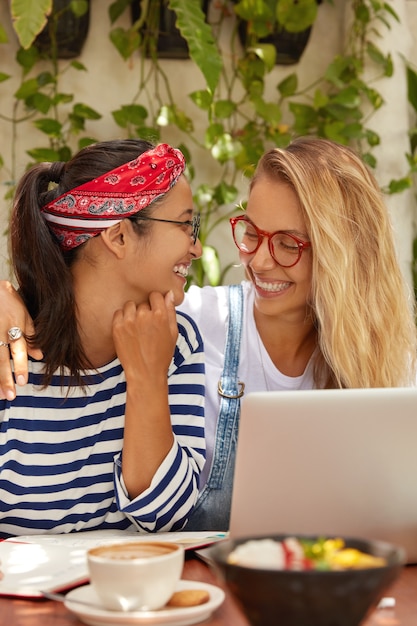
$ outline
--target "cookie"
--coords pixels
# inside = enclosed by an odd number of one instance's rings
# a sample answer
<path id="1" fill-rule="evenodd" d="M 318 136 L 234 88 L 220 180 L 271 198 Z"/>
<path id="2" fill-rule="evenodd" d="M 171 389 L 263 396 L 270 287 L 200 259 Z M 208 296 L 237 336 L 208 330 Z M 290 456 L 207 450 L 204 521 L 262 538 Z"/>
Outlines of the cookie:
<path id="1" fill-rule="evenodd" d="M 186 589 L 174 593 L 171 597 L 166 606 L 173 607 L 187 607 L 200 605 L 205 603 L 209 601 L 210 595 L 208 591 L 200 589 Z"/>

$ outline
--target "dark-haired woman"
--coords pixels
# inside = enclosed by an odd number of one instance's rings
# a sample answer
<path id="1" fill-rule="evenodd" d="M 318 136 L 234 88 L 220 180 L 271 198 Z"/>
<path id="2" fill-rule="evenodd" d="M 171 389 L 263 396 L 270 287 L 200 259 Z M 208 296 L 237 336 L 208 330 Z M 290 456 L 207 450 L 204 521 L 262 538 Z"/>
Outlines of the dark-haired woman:
<path id="1" fill-rule="evenodd" d="M 190 187 L 184 176 L 185 161 L 181 152 L 163 143 L 155 147 L 141 140 L 107 141 L 81 150 L 69 163 L 37 164 L 23 175 L 16 190 L 10 226 L 11 258 L 21 297 L 34 321 L 34 341 L 43 353 L 42 362 L 30 358 L 28 383 L 19 388 L 15 400 L 0 399 L 0 535 L 60 533 L 101 528 L 136 529 L 150 532 L 183 528 L 198 495 L 199 477 L 205 458 L 204 421 L 204 370 L 202 340 L 192 319 L 174 310 L 183 299 L 188 267 L 201 252 Z M 8 342 L 1 341 L 0 351 L 20 336 L 19 327 L 10 329 Z"/>

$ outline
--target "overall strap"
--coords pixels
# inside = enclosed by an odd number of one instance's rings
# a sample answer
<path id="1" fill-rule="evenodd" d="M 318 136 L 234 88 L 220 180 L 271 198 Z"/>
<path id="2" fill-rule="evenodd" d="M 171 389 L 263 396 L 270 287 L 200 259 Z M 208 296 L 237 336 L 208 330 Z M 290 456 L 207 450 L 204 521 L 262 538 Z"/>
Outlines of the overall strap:
<path id="1" fill-rule="evenodd" d="M 243 316 L 243 290 L 242 285 L 232 285 L 228 287 L 229 311 L 229 316 L 225 348 L 224 365 L 222 375 L 218 383 L 218 392 L 222 399 L 221 405 L 224 399 L 237 399 L 243 396 L 245 384 L 237 380 L 238 369 L 239 365 L 240 348 Z"/>
<path id="2" fill-rule="evenodd" d="M 221 489 L 231 455 L 237 440 L 240 408 L 240 399 L 243 395 L 245 386 L 243 382 L 238 381 L 238 373 L 243 317 L 243 289 L 241 285 L 232 285 L 228 287 L 229 301 L 229 318 L 226 339 L 224 365 L 222 375 L 218 384 L 218 391 L 221 398 L 216 437 L 216 449 L 215 453 L 216 461 L 212 466 L 210 478 L 210 487 Z"/>

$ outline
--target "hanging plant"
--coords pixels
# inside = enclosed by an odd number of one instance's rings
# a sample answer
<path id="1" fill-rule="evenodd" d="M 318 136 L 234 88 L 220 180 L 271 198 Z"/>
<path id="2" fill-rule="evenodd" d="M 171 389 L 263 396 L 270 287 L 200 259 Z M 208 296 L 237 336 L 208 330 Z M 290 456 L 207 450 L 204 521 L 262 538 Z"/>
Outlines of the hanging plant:
<path id="1" fill-rule="evenodd" d="M 90 0 L 53 0 L 52 10 L 48 17 L 46 25 L 34 40 L 34 44 L 41 54 L 48 55 L 61 59 L 70 59 L 78 57 L 80 55 L 88 34 L 90 17 Z"/>
<path id="2" fill-rule="evenodd" d="M 131 15 L 133 23 L 139 26 L 139 31 L 143 38 L 153 42 L 156 40 L 156 51 L 158 58 L 163 58 L 182 59 L 189 58 L 189 50 L 187 41 L 182 36 L 180 31 L 177 27 L 177 15 L 170 7 L 166 0 L 157 0 L 144 5 L 141 1 L 134 0 L 131 5 Z M 200 0 L 200 5 L 204 13 L 207 15 L 209 0 Z M 145 50 L 147 56 L 151 56 L 153 52 L 149 48 Z"/>
<path id="3" fill-rule="evenodd" d="M 238 18 L 238 33 L 243 46 L 248 48 L 259 44 L 273 48 L 276 64 L 287 65 L 298 63 L 309 41 L 312 28 L 317 16 L 318 6 L 322 0 L 263 0 L 255 2 L 251 0 L 234 0 L 236 14 Z"/>

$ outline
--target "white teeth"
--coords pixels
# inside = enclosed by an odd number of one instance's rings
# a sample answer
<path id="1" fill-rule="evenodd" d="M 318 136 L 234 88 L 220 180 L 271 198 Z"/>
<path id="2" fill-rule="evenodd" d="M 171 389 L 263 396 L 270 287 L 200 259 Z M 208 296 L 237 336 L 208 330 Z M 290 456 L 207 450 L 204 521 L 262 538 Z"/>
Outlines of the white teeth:
<path id="1" fill-rule="evenodd" d="M 187 277 L 188 275 L 188 266 L 182 265 L 180 266 L 175 266 L 174 268 L 174 272 L 179 274 L 184 277 Z"/>
<path id="2" fill-rule="evenodd" d="M 266 291 L 275 292 L 279 292 L 284 290 L 290 286 L 292 284 L 288 282 L 286 283 L 265 282 L 256 280 L 256 283 L 260 288 Z"/>

